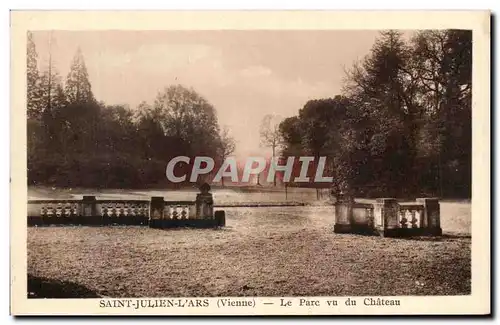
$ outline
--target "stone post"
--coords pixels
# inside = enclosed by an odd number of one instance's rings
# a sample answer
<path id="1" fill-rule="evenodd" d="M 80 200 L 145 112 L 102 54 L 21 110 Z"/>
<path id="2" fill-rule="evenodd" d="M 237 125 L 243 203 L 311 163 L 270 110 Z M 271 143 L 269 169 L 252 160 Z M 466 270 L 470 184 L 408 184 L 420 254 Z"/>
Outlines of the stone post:
<path id="1" fill-rule="evenodd" d="M 352 231 L 352 220 L 353 216 L 352 211 L 354 201 L 352 197 L 344 194 L 340 194 L 336 196 L 335 209 L 335 218 L 334 233 L 347 233 Z"/>
<path id="2" fill-rule="evenodd" d="M 82 216 L 89 217 L 93 217 L 97 216 L 97 212 L 96 197 L 94 196 L 83 196 L 82 203 Z"/>
<path id="3" fill-rule="evenodd" d="M 205 183 L 200 186 L 200 193 L 196 197 L 196 219 L 214 219 L 213 199 L 213 195 L 209 192 L 211 188 L 209 184 Z"/>
<path id="4" fill-rule="evenodd" d="M 99 214 L 98 216 L 96 197 L 94 196 L 83 196 L 82 203 L 81 217 L 79 219 L 77 216 L 77 223 L 82 224 L 100 224 L 101 222 Z"/>
<path id="5" fill-rule="evenodd" d="M 101 217 L 98 215 L 97 208 L 96 196 L 83 196 L 81 203 L 81 212 L 80 217 L 76 217 L 75 220 L 77 224 L 101 224 Z"/>
<path id="6" fill-rule="evenodd" d="M 162 222 L 165 205 L 164 198 L 162 197 L 151 197 L 150 205 L 149 218 L 149 226 L 152 227 L 160 227 L 161 222 Z"/>
<path id="7" fill-rule="evenodd" d="M 396 230 L 400 227 L 398 217 L 399 211 L 399 206 L 397 200 L 393 198 L 378 198 L 374 206 L 374 225 L 376 230 L 383 236 L 389 236 L 398 231 Z"/>
<path id="8" fill-rule="evenodd" d="M 425 229 L 426 233 L 433 235 L 442 236 L 442 230 L 440 224 L 440 209 L 439 200 L 436 198 L 417 198 L 417 202 L 421 203 L 424 207 L 423 220 L 424 220 L 423 225 Z"/>

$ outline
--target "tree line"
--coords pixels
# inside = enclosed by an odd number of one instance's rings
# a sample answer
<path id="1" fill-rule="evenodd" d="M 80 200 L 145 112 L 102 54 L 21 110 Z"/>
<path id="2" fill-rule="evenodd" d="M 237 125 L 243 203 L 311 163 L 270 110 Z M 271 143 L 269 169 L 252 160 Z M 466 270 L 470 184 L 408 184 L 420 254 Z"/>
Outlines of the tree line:
<path id="1" fill-rule="evenodd" d="M 48 68 L 40 72 L 38 65 L 38 55 L 32 34 L 28 32 L 27 51 L 27 79 L 28 185 L 44 185 L 62 187 L 133 188 L 156 186 L 171 186 L 164 177 L 166 164 L 171 158 L 181 155 L 191 157 L 202 155 L 214 157 L 218 164 L 235 150 L 235 144 L 227 129 L 220 127 L 214 106 L 194 90 L 180 85 L 170 85 L 159 91 L 153 103 L 143 102 L 135 109 L 120 105 L 107 105 L 94 97 L 82 51 L 78 48 L 71 63 L 69 72 L 64 82 L 52 63 L 50 52 Z M 191 171 L 190 166 L 179 167 Z"/>
<path id="2" fill-rule="evenodd" d="M 282 157 L 306 155 L 315 157 L 328 156 L 328 173 L 334 177 L 334 190 L 365 196 L 388 196 L 399 197 L 410 196 L 471 197 L 471 170 L 472 136 L 471 122 L 472 54 L 472 32 L 463 30 L 430 30 L 417 32 L 407 40 L 399 31 L 382 31 L 367 56 L 346 70 L 344 86 L 340 94 L 331 98 L 314 99 L 307 102 L 296 116 L 287 118 L 279 123 L 279 145 Z M 276 140 L 267 134 L 266 139 Z"/>
<path id="3" fill-rule="evenodd" d="M 300 109 L 297 115 L 278 121 L 271 116 L 265 116 L 260 130 L 262 145 L 272 148 L 273 156 L 280 156 L 284 162 L 288 156 L 327 157 L 326 175 L 333 176 L 335 191 L 348 191 L 365 196 L 410 196 L 471 197 L 471 155 L 472 151 L 471 108 L 472 32 L 460 30 L 428 30 L 415 33 L 408 39 L 396 31 L 382 31 L 367 56 L 346 70 L 343 90 L 335 96 L 310 100 Z M 194 90 L 180 85 L 170 85 L 159 91 L 153 102 L 143 102 L 134 109 L 121 105 L 107 105 L 94 97 L 83 54 L 78 48 L 64 82 L 53 65 L 50 52 L 48 68 L 40 72 L 35 44 L 29 32 L 27 46 L 28 184 L 66 187 L 89 187 L 128 188 L 176 185 L 168 183 L 164 176 L 167 162 L 175 156 L 214 156 L 217 170 L 221 163 L 235 151 L 235 142 L 226 129 L 219 126 L 215 107 Z M 179 173 L 190 172 L 192 165 L 179 166 Z M 317 168 L 312 164 L 311 172 Z"/>

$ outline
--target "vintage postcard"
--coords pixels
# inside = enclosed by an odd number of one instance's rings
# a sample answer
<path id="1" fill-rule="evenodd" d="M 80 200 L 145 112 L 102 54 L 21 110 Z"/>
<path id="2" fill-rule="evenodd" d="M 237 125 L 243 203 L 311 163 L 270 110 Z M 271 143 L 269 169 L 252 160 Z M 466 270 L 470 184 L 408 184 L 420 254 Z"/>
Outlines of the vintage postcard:
<path id="1" fill-rule="evenodd" d="M 118 11 L 11 11 L 11 314 L 16 315 L 301 315 L 490 314 L 490 13 L 486 11 Z"/>

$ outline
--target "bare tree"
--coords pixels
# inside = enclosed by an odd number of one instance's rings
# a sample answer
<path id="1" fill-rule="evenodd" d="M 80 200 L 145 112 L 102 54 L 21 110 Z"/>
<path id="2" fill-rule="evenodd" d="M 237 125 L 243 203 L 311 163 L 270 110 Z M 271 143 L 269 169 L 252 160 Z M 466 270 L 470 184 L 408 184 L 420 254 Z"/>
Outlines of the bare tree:
<path id="1" fill-rule="evenodd" d="M 276 151 L 282 143 L 282 139 L 279 127 L 282 118 L 276 115 L 269 114 L 265 115 L 261 123 L 260 130 L 261 146 L 271 148 L 272 150 L 272 160 L 276 155 Z M 275 187 L 276 185 L 276 176 L 275 174 L 273 181 Z"/>
<path id="2" fill-rule="evenodd" d="M 236 145 L 234 138 L 230 136 L 228 128 L 225 125 L 220 132 L 220 144 L 219 153 L 220 157 L 222 160 L 223 163 L 227 157 L 234 153 Z M 224 177 L 222 177 L 221 180 L 222 186 L 224 186 Z"/>

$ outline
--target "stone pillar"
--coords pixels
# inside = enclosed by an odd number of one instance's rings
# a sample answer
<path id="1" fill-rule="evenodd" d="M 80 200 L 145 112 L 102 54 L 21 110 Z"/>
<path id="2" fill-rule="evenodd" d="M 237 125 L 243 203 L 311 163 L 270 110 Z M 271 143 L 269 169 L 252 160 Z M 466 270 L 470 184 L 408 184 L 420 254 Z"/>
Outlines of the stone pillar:
<path id="1" fill-rule="evenodd" d="M 214 219 L 213 199 L 213 195 L 209 192 L 211 188 L 209 184 L 205 183 L 200 187 L 200 193 L 196 197 L 196 219 Z"/>
<path id="2" fill-rule="evenodd" d="M 386 236 L 390 236 L 396 232 L 399 227 L 399 221 L 398 217 L 399 213 L 399 206 L 396 199 L 392 198 L 378 198 L 374 206 L 374 224 L 375 228 L 381 235 Z"/>
<path id="3" fill-rule="evenodd" d="M 83 196 L 82 203 L 82 208 L 81 215 L 87 217 L 96 217 L 98 213 L 97 212 L 96 196 Z"/>
<path id="4" fill-rule="evenodd" d="M 152 227 L 160 227 L 163 217 L 165 205 L 164 198 L 162 197 L 151 197 L 150 205 L 149 218 L 149 226 Z"/>
<path id="5" fill-rule="evenodd" d="M 417 198 L 417 202 L 418 202 L 424 206 L 424 210 L 423 217 L 424 223 L 423 223 L 426 233 L 433 235 L 442 236 L 442 230 L 440 224 L 440 209 L 439 200 L 436 198 Z"/>
<path id="6" fill-rule="evenodd" d="M 77 224 L 101 224 L 100 216 L 97 210 L 97 202 L 95 196 L 83 196 L 81 203 L 81 212 L 80 217 L 76 217 L 75 220 Z"/>
<path id="7" fill-rule="evenodd" d="M 352 231 L 352 218 L 353 220 L 352 210 L 354 201 L 352 197 L 344 194 L 340 194 L 336 196 L 335 209 L 335 218 L 334 233 L 347 233 Z"/>
<path id="8" fill-rule="evenodd" d="M 216 227 L 224 227 L 225 225 L 225 211 L 223 210 L 218 210 L 220 211 L 215 211 L 214 215 L 216 223 Z"/>

